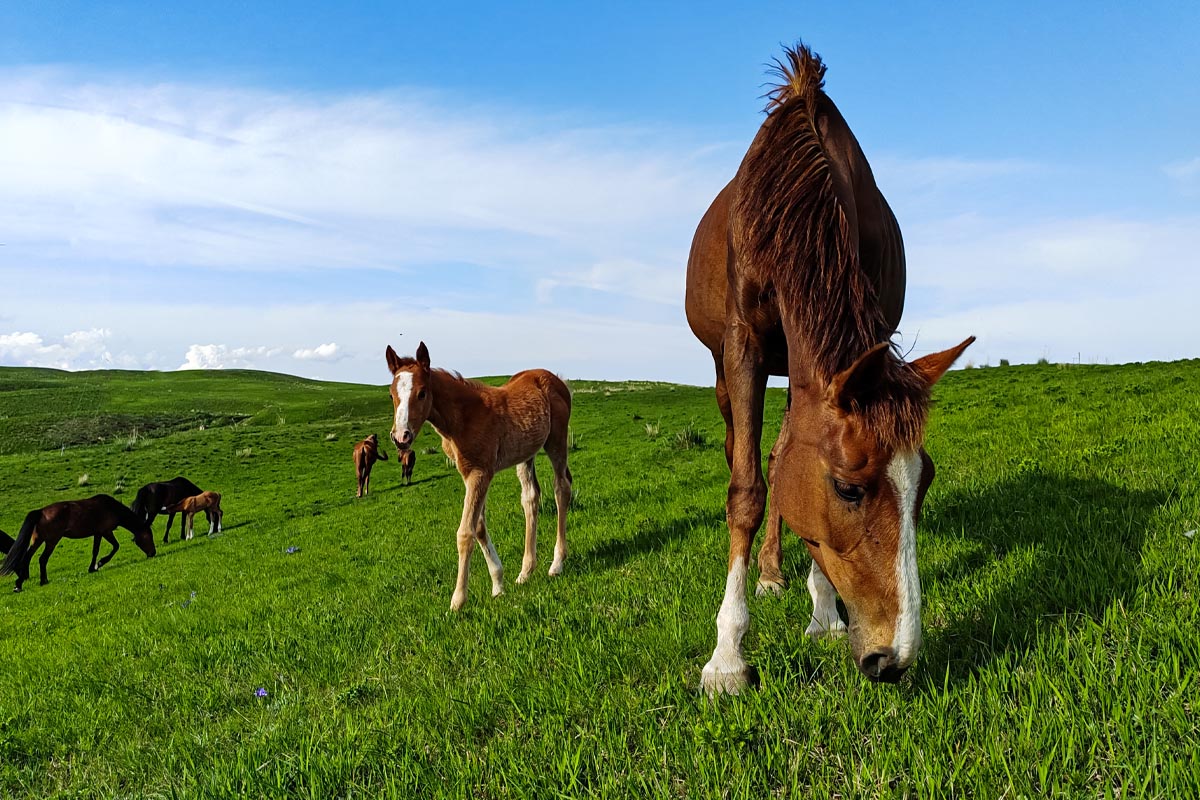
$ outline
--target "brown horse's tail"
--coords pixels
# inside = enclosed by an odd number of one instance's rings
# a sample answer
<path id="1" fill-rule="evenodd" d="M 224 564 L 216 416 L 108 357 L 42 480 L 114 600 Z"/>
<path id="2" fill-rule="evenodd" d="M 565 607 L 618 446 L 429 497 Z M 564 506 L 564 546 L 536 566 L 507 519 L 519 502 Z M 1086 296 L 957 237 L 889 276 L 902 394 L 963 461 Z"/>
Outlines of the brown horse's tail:
<path id="1" fill-rule="evenodd" d="M 0 568 L 0 576 L 12 574 L 25 556 L 28 550 L 31 537 L 34 529 L 41 516 L 42 510 L 36 509 L 28 513 L 15 541 L 10 546 L 6 557 Z"/>

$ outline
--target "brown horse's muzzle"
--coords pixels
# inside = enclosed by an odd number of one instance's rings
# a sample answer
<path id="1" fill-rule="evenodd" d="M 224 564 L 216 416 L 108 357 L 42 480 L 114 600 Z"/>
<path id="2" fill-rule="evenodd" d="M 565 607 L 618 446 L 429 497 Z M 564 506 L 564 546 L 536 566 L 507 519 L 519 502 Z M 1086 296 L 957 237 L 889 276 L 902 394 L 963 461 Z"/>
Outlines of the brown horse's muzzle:
<path id="1" fill-rule="evenodd" d="M 872 681 L 887 683 L 897 683 L 908 669 L 898 665 L 895 652 L 891 647 L 877 649 L 868 653 L 858 660 L 857 665 L 861 672 Z"/>
<path id="2" fill-rule="evenodd" d="M 394 430 L 391 435 L 393 442 L 399 451 L 407 450 L 411 446 L 414 436 L 411 430 L 405 429 L 398 437 Z"/>

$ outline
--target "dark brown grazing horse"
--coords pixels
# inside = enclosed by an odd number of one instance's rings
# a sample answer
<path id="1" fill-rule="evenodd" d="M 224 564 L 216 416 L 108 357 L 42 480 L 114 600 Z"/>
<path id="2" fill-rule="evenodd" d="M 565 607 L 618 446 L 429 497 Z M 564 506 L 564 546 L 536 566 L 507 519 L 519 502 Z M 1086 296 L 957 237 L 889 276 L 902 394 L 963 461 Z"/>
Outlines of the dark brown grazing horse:
<path id="1" fill-rule="evenodd" d="M 769 460 L 772 505 L 759 561 L 762 589 L 782 589 L 780 535 L 781 519 L 803 538 L 814 560 L 808 581 L 815 607 L 808 634 L 845 632 L 835 604 L 839 594 L 848 610 L 851 648 L 860 670 L 874 680 L 896 681 L 914 659 L 920 644 L 920 591 L 915 548 L 915 524 L 935 468 L 922 446 L 930 389 L 974 338 L 906 364 L 890 342 L 904 309 L 905 263 L 900 229 L 851 130 L 823 89 L 825 66 L 808 48 L 798 44 L 777 64 L 780 83 L 768 93 L 767 116 L 731 182 L 721 191 L 699 224 L 689 257 L 685 303 L 690 328 L 712 353 L 716 370 L 716 397 L 726 425 L 725 453 L 731 472 L 726 508 L 730 545 L 725 595 L 717 618 L 718 644 L 703 672 L 702 686 L 708 693 L 740 691 L 752 675 L 741 654 L 741 639 L 749 624 L 745 582 L 753 538 L 763 519 L 767 497 L 760 452 L 767 375 L 788 376 L 788 401 L 782 428 Z"/>
<path id="2" fill-rule="evenodd" d="M 410 448 L 399 451 L 399 458 L 402 469 L 402 476 L 406 485 L 411 484 L 412 475 L 416 460 L 415 451 Z"/>
<path id="3" fill-rule="evenodd" d="M 92 561 L 88 572 L 95 572 L 112 558 L 120 547 L 113 532 L 119 526 L 133 532 L 135 543 L 150 557 L 155 556 L 155 546 L 149 525 L 127 507 L 111 496 L 100 494 L 84 500 L 59 502 L 28 512 L 18 536 L 0 568 L 0 576 L 16 573 L 17 577 L 14 591 L 21 591 L 23 582 L 29 578 L 29 564 L 40 545 L 45 544 L 45 549 L 40 558 L 40 585 L 48 583 L 47 562 L 61 538 L 94 538 Z M 111 551 L 102 559 L 97 560 L 102 537 L 112 545 Z"/>
<path id="4" fill-rule="evenodd" d="M 169 532 L 175 513 L 168 510 L 168 506 L 175 505 L 185 498 L 199 494 L 203 491 L 187 478 L 180 476 L 169 481 L 150 483 L 140 488 L 137 493 L 131 507 L 134 513 L 145 520 L 148 528 L 159 513 L 168 513 L 168 519 L 162 542 L 169 542 Z M 210 515 L 209 520 L 211 527 L 212 521 Z"/>
<path id="5" fill-rule="evenodd" d="M 168 508 L 168 513 L 181 513 L 181 537 L 186 540 L 192 540 L 194 532 L 194 516 L 201 511 L 205 511 L 209 522 L 208 536 L 222 530 L 223 512 L 221 505 L 221 496 L 218 492 L 206 491 L 196 495 L 185 498 L 178 503 Z"/>
<path id="6" fill-rule="evenodd" d="M 0 530 L 0 554 L 7 554 L 15 542 L 11 537 L 2 530 Z"/>
<path id="7" fill-rule="evenodd" d="M 385 451 L 379 450 L 377 434 L 372 433 L 365 439 L 355 444 L 353 454 L 358 486 L 356 497 L 364 497 L 369 491 L 370 476 L 374 463 L 378 460 L 387 461 L 388 457 Z"/>
<path id="8" fill-rule="evenodd" d="M 426 419 L 442 437 L 442 446 L 459 470 L 466 487 L 463 511 L 457 534 L 458 574 L 450 609 L 459 611 L 466 602 L 470 556 L 476 542 L 488 563 L 494 597 L 503 593 L 503 569 L 486 528 L 484 510 L 488 489 L 496 471 L 515 466 L 522 489 L 522 504 L 527 524 L 522 569 L 516 583 L 524 584 L 536 568 L 536 541 L 540 488 L 535 471 L 535 455 L 544 448 L 553 468 L 557 511 L 557 538 L 549 576 L 560 575 L 567 552 L 566 517 L 571 500 L 571 474 L 567 462 L 567 442 L 571 403 L 570 390 L 562 380 L 546 370 L 536 369 L 517 373 L 502 387 L 493 387 L 438 369 L 431 369 L 428 349 L 422 341 L 414 358 L 400 358 L 389 345 L 385 353 L 392 376 L 391 393 L 394 406 L 392 437 L 400 452 L 410 449 Z"/>

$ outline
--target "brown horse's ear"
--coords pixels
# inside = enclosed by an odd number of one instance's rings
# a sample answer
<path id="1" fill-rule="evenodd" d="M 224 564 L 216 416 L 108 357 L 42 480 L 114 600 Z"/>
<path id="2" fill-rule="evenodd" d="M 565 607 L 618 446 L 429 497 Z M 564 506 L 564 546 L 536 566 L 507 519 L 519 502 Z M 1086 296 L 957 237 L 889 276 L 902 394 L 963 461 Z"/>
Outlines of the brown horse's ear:
<path id="1" fill-rule="evenodd" d="M 388 345 L 386 351 L 386 359 L 390 372 L 394 375 L 399 367 L 400 363 L 400 359 L 390 344 Z"/>
<path id="2" fill-rule="evenodd" d="M 416 360 L 425 370 L 429 370 L 430 366 L 430 358 L 428 350 L 423 340 L 419 345 L 416 352 Z"/>
<path id="3" fill-rule="evenodd" d="M 930 386 L 936 383 L 953 364 L 966 348 L 975 341 L 976 337 L 972 335 L 956 346 L 940 352 L 929 354 L 909 363 L 909 366 Z"/>
<path id="4" fill-rule="evenodd" d="M 870 395 L 875 391 L 887 367 L 891 346 L 889 342 L 881 342 L 862 355 L 849 367 L 835 375 L 826 391 L 827 401 L 836 408 L 846 411 L 862 405 L 861 399 Z"/>

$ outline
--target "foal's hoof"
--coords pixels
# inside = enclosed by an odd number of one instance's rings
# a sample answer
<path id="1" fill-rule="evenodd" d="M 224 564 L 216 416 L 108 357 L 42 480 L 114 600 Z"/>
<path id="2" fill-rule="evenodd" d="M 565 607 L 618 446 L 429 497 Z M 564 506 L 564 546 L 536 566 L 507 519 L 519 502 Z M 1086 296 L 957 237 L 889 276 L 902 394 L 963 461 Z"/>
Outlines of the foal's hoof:
<path id="1" fill-rule="evenodd" d="M 516 583 L 519 585 L 524 585 L 531 577 L 533 572 L 522 572 L 516 579 Z"/>
<path id="2" fill-rule="evenodd" d="M 466 597 L 465 593 L 460 595 L 456 592 L 452 598 L 450 606 L 451 611 L 456 612 L 460 611 L 466 605 Z"/>
<path id="3" fill-rule="evenodd" d="M 782 578 L 776 578 L 760 577 L 756 585 L 755 592 L 756 596 L 763 597 L 769 594 L 778 597 L 782 596 L 787 586 L 786 580 Z"/>

